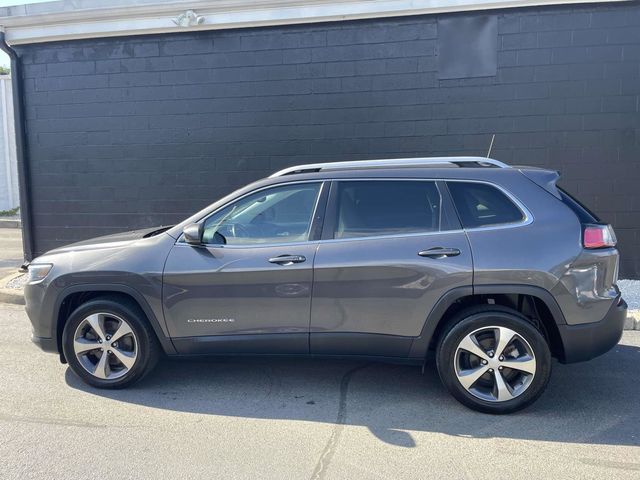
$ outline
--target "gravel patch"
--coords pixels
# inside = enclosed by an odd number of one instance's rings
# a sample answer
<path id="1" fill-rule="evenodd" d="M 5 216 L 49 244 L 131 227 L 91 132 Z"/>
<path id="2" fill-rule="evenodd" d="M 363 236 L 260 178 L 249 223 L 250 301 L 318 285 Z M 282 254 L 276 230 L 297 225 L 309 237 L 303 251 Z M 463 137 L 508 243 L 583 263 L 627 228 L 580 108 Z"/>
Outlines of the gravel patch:
<path id="1" fill-rule="evenodd" d="M 10 289 L 23 289 L 25 285 L 27 280 L 27 276 L 26 274 L 22 274 L 22 275 L 16 277 L 12 279 L 6 284 L 5 288 Z"/>
<path id="2" fill-rule="evenodd" d="M 640 309 L 640 280 L 619 280 L 618 285 L 622 293 L 622 296 L 627 303 L 630 310 L 636 310 Z"/>

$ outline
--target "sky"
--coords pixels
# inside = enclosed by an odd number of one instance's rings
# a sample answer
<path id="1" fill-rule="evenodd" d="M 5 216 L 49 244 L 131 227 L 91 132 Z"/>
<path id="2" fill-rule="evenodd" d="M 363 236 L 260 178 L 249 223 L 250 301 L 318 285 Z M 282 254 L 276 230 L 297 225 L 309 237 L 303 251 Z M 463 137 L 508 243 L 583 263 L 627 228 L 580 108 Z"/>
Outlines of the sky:
<path id="1" fill-rule="evenodd" d="M 46 1 L 52 1 L 50 0 L 0 0 L 0 7 L 10 6 L 22 4 L 39 3 Z M 4 52 L 0 51 L 0 65 L 5 66 L 9 66 L 10 62 L 9 58 Z"/>

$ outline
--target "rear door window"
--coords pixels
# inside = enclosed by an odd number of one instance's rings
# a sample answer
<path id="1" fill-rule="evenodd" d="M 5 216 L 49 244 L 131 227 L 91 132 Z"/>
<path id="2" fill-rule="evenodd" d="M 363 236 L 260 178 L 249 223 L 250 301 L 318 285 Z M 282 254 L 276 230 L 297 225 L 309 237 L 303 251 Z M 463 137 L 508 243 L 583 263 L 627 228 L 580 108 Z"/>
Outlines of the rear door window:
<path id="1" fill-rule="evenodd" d="M 337 205 L 334 238 L 339 239 L 391 235 L 399 235 L 424 232 L 436 232 L 440 230 L 441 222 L 441 196 L 434 181 L 384 181 L 337 181 Z"/>
<path id="2" fill-rule="evenodd" d="M 464 228 L 475 228 L 521 222 L 525 219 L 524 213 L 516 206 L 512 200 L 499 189 L 491 185 L 483 183 L 449 181 L 447 184 Z"/>

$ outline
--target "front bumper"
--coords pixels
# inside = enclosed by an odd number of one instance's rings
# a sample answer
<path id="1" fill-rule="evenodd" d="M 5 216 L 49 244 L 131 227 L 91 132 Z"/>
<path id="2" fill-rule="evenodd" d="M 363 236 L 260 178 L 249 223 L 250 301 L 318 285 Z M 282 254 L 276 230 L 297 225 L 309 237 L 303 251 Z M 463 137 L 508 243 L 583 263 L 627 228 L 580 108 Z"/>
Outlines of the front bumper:
<path id="1" fill-rule="evenodd" d="M 46 282 L 42 282 L 37 284 L 27 284 L 24 289 L 25 306 L 25 310 L 31 323 L 33 332 L 32 341 L 44 351 L 53 352 L 58 352 L 56 333 L 53 312 L 58 311 L 55 307 L 55 292 L 52 296 Z M 53 341 L 53 349 L 47 348 Z"/>
<path id="2" fill-rule="evenodd" d="M 574 363 L 588 360 L 603 354 L 615 346 L 621 338 L 627 313 L 627 303 L 621 297 L 613 303 L 603 319 L 597 322 L 575 325 L 557 325 L 564 348 L 564 355 L 561 363 Z"/>
<path id="3" fill-rule="evenodd" d="M 53 338 L 38 337 L 34 335 L 32 337 L 32 342 L 45 352 L 52 353 L 58 353 L 57 339 Z"/>

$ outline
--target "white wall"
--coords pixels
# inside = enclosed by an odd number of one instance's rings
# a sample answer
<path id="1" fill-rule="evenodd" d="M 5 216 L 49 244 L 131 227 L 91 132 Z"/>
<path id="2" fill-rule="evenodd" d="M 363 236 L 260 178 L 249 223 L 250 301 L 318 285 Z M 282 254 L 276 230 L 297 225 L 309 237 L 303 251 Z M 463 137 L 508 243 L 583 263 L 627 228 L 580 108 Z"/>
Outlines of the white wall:
<path id="1" fill-rule="evenodd" d="M 0 8 L 0 23 L 5 29 L 7 42 L 12 45 L 86 38 L 101 38 L 111 36 L 126 36 L 212 29 L 224 29 L 289 24 L 295 24 L 420 15 L 440 13 L 537 6 L 628 1 L 634 0 L 361 0 L 223 0 L 59 0 L 33 5 L 22 5 Z M 188 9 L 195 9 L 196 14 L 188 17 L 184 15 Z"/>
<path id="2" fill-rule="evenodd" d="M 10 76 L 0 76 L 0 211 L 12 209 L 19 205 L 19 194 L 16 159 L 15 132 L 14 128 L 13 113 L 11 78 Z"/>

